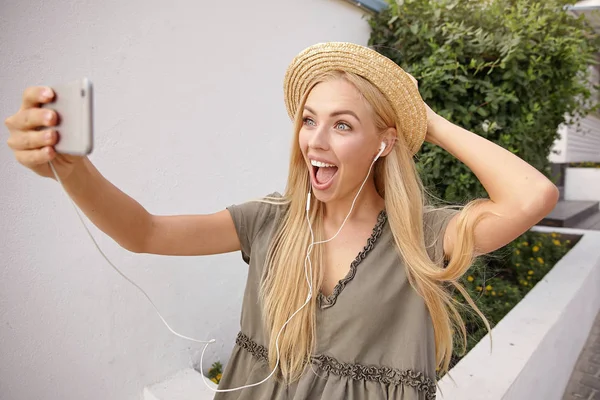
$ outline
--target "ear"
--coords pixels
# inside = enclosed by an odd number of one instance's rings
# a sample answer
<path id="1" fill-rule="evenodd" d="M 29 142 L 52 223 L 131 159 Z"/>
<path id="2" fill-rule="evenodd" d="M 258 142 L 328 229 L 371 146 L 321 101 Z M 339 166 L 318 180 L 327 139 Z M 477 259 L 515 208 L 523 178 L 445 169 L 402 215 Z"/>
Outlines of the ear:
<path id="1" fill-rule="evenodd" d="M 385 132 L 381 134 L 380 139 L 382 141 L 386 144 L 386 147 L 380 157 L 384 157 L 388 155 L 393 149 L 395 145 L 397 137 L 397 132 L 395 128 L 388 128 Z"/>

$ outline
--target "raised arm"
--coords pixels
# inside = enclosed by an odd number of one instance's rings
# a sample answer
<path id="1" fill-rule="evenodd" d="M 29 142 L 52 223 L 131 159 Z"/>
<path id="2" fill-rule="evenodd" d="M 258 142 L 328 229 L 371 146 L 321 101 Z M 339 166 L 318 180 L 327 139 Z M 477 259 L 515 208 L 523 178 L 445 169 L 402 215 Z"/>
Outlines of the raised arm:
<path id="1" fill-rule="evenodd" d="M 17 113 L 6 118 L 5 122 L 10 134 L 7 143 L 12 150 L 17 161 L 40 176 L 54 178 L 47 162 L 52 161 L 69 195 L 90 220 L 100 229 L 123 247 L 133 252 L 169 255 L 207 255 L 235 251 L 240 249 L 240 242 L 230 213 L 226 210 L 206 215 L 157 216 L 151 214 L 135 200 L 120 190 L 101 175 L 87 157 L 69 156 L 55 153 L 53 146 L 57 143 L 60 132 L 56 132 L 57 115 L 53 110 L 39 108 L 40 104 L 50 102 L 55 94 L 47 87 L 32 87 L 25 90 L 21 106 Z"/>
<path id="2" fill-rule="evenodd" d="M 511 242 L 538 222 L 553 210 L 559 198 L 559 192 L 555 185 L 536 169 L 512 153 L 490 141 L 464 129 L 450 122 L 428 109 L 429 127 L 426 140 L 443 148 L 469 167 L 483 185 L 489 195 L 490 199 L 471 209 L 469 218 L 477 219 L 482 214 L 482 218 L 475 230 L 475 246 L 478 254 L 489 253 Z M 451 255 L 457 235 L 457 215 L 449 222 L 444 239 L 444 254 Z"/>
<path id="3" fill-rule="evenodd" d="M 240 250 L 240 243 L 230 214 L 227 209 L 213 214 L 160 216 L 151 214 L 135 200 L 120 190 L 101 175 L 88 159 L 84 160 L 63 182 L 68 193 L 78 206 L 95 225 L 123 247 L 133 252 L 166 255 L 206 255 L 230 252 Z"/>

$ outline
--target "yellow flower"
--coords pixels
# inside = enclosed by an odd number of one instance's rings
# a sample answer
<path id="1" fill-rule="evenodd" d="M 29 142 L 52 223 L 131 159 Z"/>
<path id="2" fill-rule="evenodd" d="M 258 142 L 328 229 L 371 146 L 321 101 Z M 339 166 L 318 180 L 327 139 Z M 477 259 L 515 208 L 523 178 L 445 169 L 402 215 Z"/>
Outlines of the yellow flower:
<path id="1" fill-rule="evenodd" d="M 523 281 L 523 285 L 526 286 L 528 286 L 528 282 L 527 281 Z"/>
<path id="2" fill-rule="evenodd" d="M 220 372 L 216 377 L 216 379 L 220 381 L 222 376 L 222 375 Z"/>
<path id="3" fill-rule="evenodd" d="M 471 282 L 475 279 L 471 276 L 468 276 L 467 280 L 470 282 Z"/>
<path id="4" fill-rule="evenodd" d="M 524 247 L 525 246 L 529 246 L 528 242 L 524 241 L 526 242 L 523 242 Z"/>
<path id="5" fill-rule="evenodd" d="M 492 296 L 496 296 L 496 292 L 494 291 L 491 292 Z"/>
<path id="6" fill-rule="evenodd" d="M 515 253 L 517 255 L 521 254 L 520 253 L 520 250 L 516 250 Z"/>
<path id="7" fill-rule="evenodd" d="M 533 275 L 534 273 L 534 271 L 533 270 L 529 270 L 528 273 L 528 275 Z"/>
<path id="8" fill-rule="evenodd" d="M 529 276 L 527 278 L 528 280 L 532 280 L 530 279 L 533 277 Z"/>
<path id="9" fill-rule="evenodd" d="M 482 287 L 481 286 L 477 286 L 476 289 L 477 291 L 481 291 L 482 289 Z"/>
<path id="10" fill-rule="evenodd" d="M 507 306 L 510 304 L 507 302 L 504 304 Z"/>
<path id="11" fill-rule="evenodd" d="M 216 384 L 218 384 L 217 379 L 215 378 L 211 378 L 211 381 L 215 383 Z"/>
<path id="12" fill-rule="evenodd" d="M 544 262 L 543 258 L 539 257 L 538 256 L 537 260 L 540 264 L 544 264 Z"/>
<path id="13" fill-rule="evenodd" d="M 555 238 L 559 236 L 555 233 L 553 233 L 552 232 L 551 237 Z"/>
<path id="14" fill-rule="evenodd" d="M 533 252 L 535 252 L 539 251 L 539 247 L 538 246 L 534 246 L 532 249 Z"/>
<path id="15" fill-rule="evenodd" d="M 555 239 L 554 238 L 553 243 L 555 246 L 560 246 L 560 244 L 561 244 L 559 240 Z"/>
<path id="16" fill-rule="evenodd" d="M 520 263 L 516 263 L 515 266 L 518 267 L 520 266 Z"/>
<path id="17" fill-rule="evenodd" d="M 492 286 L 491 285 L 487 285 L 486 288 L 487 291 L 491 291 L 492 290 Z"/>

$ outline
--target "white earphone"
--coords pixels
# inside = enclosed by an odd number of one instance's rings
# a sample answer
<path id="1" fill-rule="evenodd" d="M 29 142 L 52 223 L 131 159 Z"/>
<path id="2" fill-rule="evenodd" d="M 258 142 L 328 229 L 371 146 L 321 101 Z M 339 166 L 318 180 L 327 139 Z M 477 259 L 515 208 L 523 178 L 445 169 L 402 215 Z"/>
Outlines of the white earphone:
<path id="1" fill-rule="evenodd" d="M 376 155 L 375 160 L 377 160 L 383 152 L 385 150 L 386 146 L 385 142 L 382 141 L 379 148 L 379 153 Z"/>

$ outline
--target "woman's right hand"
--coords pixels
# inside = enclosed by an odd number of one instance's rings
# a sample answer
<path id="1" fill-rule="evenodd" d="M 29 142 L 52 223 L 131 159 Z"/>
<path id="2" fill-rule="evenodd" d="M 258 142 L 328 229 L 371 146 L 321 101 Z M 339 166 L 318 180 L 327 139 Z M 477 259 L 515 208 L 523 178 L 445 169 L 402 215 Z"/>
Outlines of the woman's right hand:
<path id="1" fill-rule="evenodd" d="M 24 91 L 22 103 L 19 111 L 5 120 L 5 124 L 9 131 L 8 145 L 12 150 L 17 161 L 41 176 L 54 178 L 54 174 L 47 163 L 51 160 L 61 180 L 68 177 L 77 165 L 81 162 L 85 157 L 57 154 L 53 146 L 59 141 L 59 133 L 53 128 L 57 123 L 58 117 L 55 111 L 49 109 L 41 108 L 40 105 L 51 102 L 54 97 L 54 93 L 49 87 L 29 87 Z"/>

